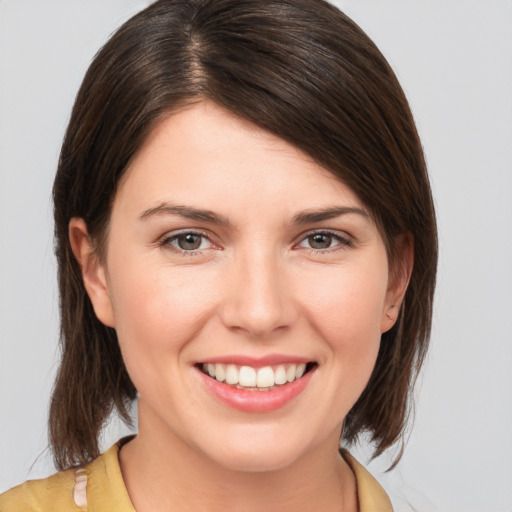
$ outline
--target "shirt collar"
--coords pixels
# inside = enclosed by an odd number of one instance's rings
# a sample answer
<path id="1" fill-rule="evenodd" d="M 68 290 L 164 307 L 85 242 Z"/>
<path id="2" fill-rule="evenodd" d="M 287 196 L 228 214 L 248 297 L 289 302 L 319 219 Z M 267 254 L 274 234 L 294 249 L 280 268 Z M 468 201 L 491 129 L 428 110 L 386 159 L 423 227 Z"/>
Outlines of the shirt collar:
<path id="1" fill-rule="evenodd" d="M 133 436 L 122 439 L 115 444 L 100 457 L 89 464 L 85 470 L 88 476 L 87 489 L 88 512 L 103 512 L 107 510 L 115 510 L 121 512 L 136 512 L 131 501 L 123 481 L 118 455 L 121 446 L 130 440 Z M 393 512 L 391 503 L 386 493 L 373 476 L 353 457 L 345 450 L 341 450 L 341 454 L 350 467 L 356 477 L 359 512 Z"/>

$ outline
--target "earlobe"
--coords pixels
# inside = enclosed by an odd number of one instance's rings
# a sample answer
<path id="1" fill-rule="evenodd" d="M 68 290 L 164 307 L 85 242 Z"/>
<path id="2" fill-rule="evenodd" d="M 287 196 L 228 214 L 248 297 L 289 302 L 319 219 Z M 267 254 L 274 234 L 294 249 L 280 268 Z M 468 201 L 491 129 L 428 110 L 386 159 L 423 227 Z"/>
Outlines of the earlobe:
<path id="1" fill-rule="evenodd" d="M 386 303 L 381 322 L 381 333 L 389 331 L 395 324 L 398 318 L 400 310 L 401 304 L 398 305 L 394 304 L 389 305 Z"/>
<path id="2" fill-rule="evenodd" d="M 105 267 L 99 260 L 98 256 L 93 247 L 90 239 L 85 221 L 80 218 L 72 218 L 69 223 L 69 238 L 72 251 L 80 266 L 85 287 L 92 304 L 97 317 L 104 324 L 111 327 L 115 327 L 115 319 L 108 287 L 106 271 Z"/>
<path id="3" fill-rule="evenodd" d="M 402 235 L 395 241 L 396 259 L 392 266 L 388 286 L 381 324 L 381 332 L 384 333 L 393 327 L 399 317 L 402 304 L 412 273 L 414 262 L 414 244 L 411 234 Z"/>

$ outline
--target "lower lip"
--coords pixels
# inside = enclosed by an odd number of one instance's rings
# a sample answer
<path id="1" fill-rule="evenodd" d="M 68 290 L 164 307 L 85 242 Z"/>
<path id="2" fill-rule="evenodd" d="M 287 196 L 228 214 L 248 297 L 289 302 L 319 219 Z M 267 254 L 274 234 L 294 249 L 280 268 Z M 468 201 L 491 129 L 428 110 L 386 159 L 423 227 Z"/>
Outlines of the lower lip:
<path id="1" fill-rule="evenodd" d="M 271 412 L 280 409 L 297 397 L 305 388 L 309 382 L 314 371 L 314 368 L 299 379 L 268 391 L 250 391 L 236 388 L 216 380 L 204 374 L 201 370 L 197 369 L 198 372 L 208 390 L 217 398 L 224 403 L 235 409 L 246 412 L 258 413 Z"/>

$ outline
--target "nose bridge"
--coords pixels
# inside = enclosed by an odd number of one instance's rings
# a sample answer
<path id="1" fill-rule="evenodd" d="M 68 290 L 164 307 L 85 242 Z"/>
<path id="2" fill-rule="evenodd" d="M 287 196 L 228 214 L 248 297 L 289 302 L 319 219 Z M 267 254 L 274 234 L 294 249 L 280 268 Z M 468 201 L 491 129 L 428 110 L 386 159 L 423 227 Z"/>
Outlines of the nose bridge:
<path id="1" fill-rule="evenodd" d="M 260 243 L 254 243 L 234 256 L 224 310 L 224 321 L 228 327 L 242 330 L 253 336 L 262 336 L 289 325 L 293 318 L 293 306 L 285 285 L 286 279 L 281 259 L 277 251 L 270 244 Z"/>

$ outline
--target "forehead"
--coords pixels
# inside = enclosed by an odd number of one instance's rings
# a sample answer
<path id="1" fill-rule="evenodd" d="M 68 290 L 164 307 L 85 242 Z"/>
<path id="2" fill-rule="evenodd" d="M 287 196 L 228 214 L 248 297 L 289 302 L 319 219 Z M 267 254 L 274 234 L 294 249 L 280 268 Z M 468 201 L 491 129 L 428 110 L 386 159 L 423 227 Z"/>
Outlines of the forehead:
<path id="1" fill-rule="evenodd" d="M 114 206 L 121 201 L 139 209 L 148 208 L 157 203 L 171 200 L 175 202 L 222 210 L 227 214 L 250 212 L 250 207 L 257 210 L 263 208 L 276 208 L 291 215 L 293 210 L 322 207 L 335 203 L 350 207 L 361 207 L 361 202 L 355 193 L 331 173 L 312 160 L 309 156 L 284 140 L 210 102 L 205 101 L 183 109 L 170 115 L 158 124 L 148 137 L 128 168 L 120 183 Z"/>

